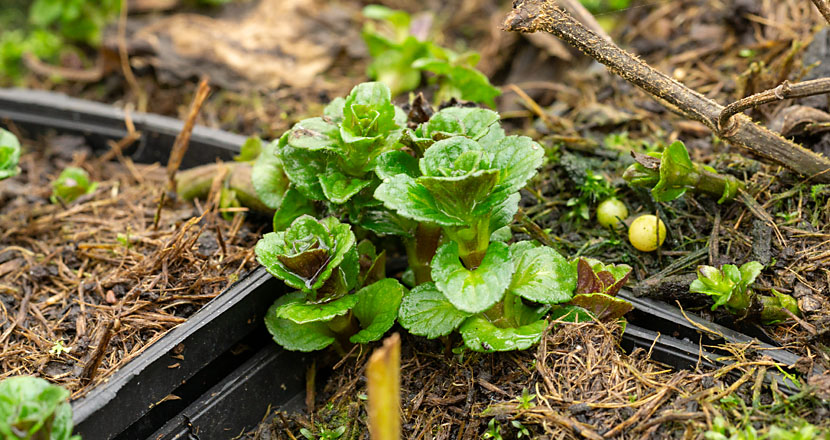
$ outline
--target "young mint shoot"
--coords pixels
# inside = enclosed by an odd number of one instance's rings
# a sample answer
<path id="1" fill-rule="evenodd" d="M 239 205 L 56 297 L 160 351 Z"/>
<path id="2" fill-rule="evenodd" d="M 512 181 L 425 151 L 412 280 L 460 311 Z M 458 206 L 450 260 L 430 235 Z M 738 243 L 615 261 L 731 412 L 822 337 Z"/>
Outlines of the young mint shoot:
<path id="1" fill-rule="evenodd" d="M 67 400 L 70 392 L 59 386 L 53 385 L 43 379 L 26 376 L 14 376 L 0 382 L 0 437 L 7 440 L 41 439 L 46 440 L 80 440 L 80 436 L 72 436 L 73 425 L 71 408 Z"/>
<path id="2" fill-rule="evenodd" d="M 653 198 L 659 202 L 666 202 L 674 200 L 685 194 L 687 190 L 708 194 L 714 197 L 718 197 L 718 204 L 733 199 L 744 185 L 739 180 L 732 176 L 718 173 L 712 168 L 691 161 L 688 151 L 683 143 L 679 141 L 675 141 L 660 154 L 653 153 L 649 155 L 631 152 L 636 162 L 626 170 L 623 177 L 631 186 L 650 188 Z"/>
<path id="3" fill-rule="evenodd" d="M 53 191 L 50 200 L 54 203 L 61 201 L 64 203 L 70 203 L 82 196 L 94 192 L 97 187 L 97 183 L 90 180 L 89 174 L 84 169 L 70 166 L 64 169 L 60 174 L 57 179 L 52 182 Z"/>
<path id="4" fill-rule="evenodd" d="M 459 332 L 467 349 L 484 352 L 528 349 L 538 342 L 549 325 L 546 315 L 554 306 L 571 302 L 575 293 L 605 295 L 613 306 L 619 302 L 613 296 L 628 276 L 629 267 L 601 266 L 589 270 L 593 284 L 579 291 L 578 268 L 551 248 L 527 241 L 514 242 L 509 226 L 518 210 L 519 192 L 536 173 L 544 159 L 544 149 L 530 138 L 506 135 L 495 112 L 482 108 L 448 107 L 436 112 L 425 108 L 424 117 L 412 122 L 392 101 L 389 87 L 378 82 L 357 85 L 348 97 L 335 99 L 324 109 L 324 116 L 302 120 L 277 141 L 262 147 L 252 173 L 255 187 L 276 211 L 273 232 L 265 235 L 256 246 L 257 259 L 275 276 L 297 291 L 278 299 L 267 312 L 266 325 L 276 341 L 290 350 L 313 351 L 333 345 L 341 350 L 352 344 L 378 340 L 396 321 L 413 334 L 433 339 Z M 386 253 L 371 244 L 374 238 L 387 236 L 401 240 L 409 265 L 405 276 L 411 292 L 395 279 L 385 278 Z M 403 36 L 409 19 L 385 9 L 369 9 L 393 21 Z M 578 303 L 604 318 L 610 312 L 593 310 L 589 302 Z M 617 317 L 629 309 L 615 307 L 609 315 Z M 319 212 L 329 216 L 321 220 L 312 217 Z"/>
<path id="5" fill-rule="evenodd" d="M 378 255 L 373 247 L 365 245 L 358 247 L 350 226 L 330 217 L 319 221 L 306 214 L 294 220 L 286 230 L 267 234 L 258 242 L 255 250 L 259 262 L 271 273 L 298 291 L 279 298 L 266 313 L 266 325 L 277 343 L 291 350 L 310 351 L 324 348 L 337 341 L 341 349 L 346 342 L 364 343 L 379 339 L 394 324 L 405 288 L 396 280 L 386 278 L 375 281 L 376 275 L 369 277 L 372 267 L 383 266 L 384 253 Z M 367 267 L 361 271 L 360 259 L 369 260 Z"/>
<path id="6" fill-rule="evenodd" d="M 20 144 L 16 136 L 7 130 L 0 128 L 0 180 L 12 177 L 19 173 L 18 163 L 20 158 Z"/>
<path id="7" fill-rule="evenodd" d="M 370 20 L 364 27 L 363 36 L 373 60 L 367 69 L 368 76 L 385 84 L 390 88 L 393 96 L 418 88 L 422 82 L 422 72 L 429 72 L 433 74 L 431 81 L 439 86 L 435 96 L 435 102 L 440 103 L 455 99 L 482 103 L 494 108 L 494 98 L 500 95 L 500 90 L 492 85 L 486 75 L 475 69 L 481 55 L 472 51 L 460 53 L 441 47 L 430 41 L 429 29 L 432 21 L 423 17 L 414 19 L 404 12 L 377 5 L 371 5 L 364 8 L 363 15 Z"/>
<path id="8" fill-rule="evenodd" d="M 739 267 L 731 264 L 725 264 L 720 269 L 705 265 L 697 266 L 697 279 L 690 284 L 690 292 L 708 295 L 714 299 L 712 311 L 722 306 L 730 313 L 742 316 L 747 315 L 751 310 L 755 309 L 754 304 L 760 304 L 760 321 L 765 324 L 773 324 L 788 320 L 791 314 L 798 316 L 800 312 L 796 300 L 790 296 L 772 289 L 772 296 L 757 295 L 751 287 L 763 269 L 763 265 L 755 261 L 750 261 Z"/>

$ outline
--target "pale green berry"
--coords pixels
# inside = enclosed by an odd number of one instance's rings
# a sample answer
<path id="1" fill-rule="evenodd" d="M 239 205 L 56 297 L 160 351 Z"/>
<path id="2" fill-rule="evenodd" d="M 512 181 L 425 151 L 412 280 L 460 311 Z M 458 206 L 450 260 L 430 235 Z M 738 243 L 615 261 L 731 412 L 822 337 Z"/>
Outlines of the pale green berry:
<path id="1" fill-rule="evenodd" d="M 623 226 L 623 222 L 628 216 L 628 210 L 625 204 L 617 198 L 609 198 L 598 205 L 596 213 L 599 224 L 607 228 L 612 228 L 616 229 Z"/>

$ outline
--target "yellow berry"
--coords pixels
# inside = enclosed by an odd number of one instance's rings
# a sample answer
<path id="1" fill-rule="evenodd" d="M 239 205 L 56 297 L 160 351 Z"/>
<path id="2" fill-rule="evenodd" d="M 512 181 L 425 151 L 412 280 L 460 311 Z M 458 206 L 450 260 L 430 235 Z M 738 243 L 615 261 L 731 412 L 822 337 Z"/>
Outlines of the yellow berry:
<path id="1" fill-rule="evenodd" d="M 645 252 L 650 252 L 655 250 L 664 243 L 667 233 L 665 224 L 654 215 L 644 215 L 635 219 L 629 227 L 629 240 L 634 247 L 639 250 Z"/>
<path id="2" fill-rule="evenodd" d="M 628 216 L 628 210 L 625 204 L 617 198 L 609 198 L 598 205 L 596 214 L 599 224 L 608 228 L 619 228 L 623 226 L 623 222 Z"/>

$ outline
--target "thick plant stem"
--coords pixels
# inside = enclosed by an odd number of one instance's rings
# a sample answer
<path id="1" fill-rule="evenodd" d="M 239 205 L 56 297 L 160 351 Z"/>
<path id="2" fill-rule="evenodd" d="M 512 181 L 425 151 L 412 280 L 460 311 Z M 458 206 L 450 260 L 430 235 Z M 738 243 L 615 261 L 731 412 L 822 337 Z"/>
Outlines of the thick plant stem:
<path id="1" fill-rule="evenodd" d="M 383 341 L 383 346 L 378 349 L 370 356 L 366 370 L 366 374 L 368 382 L 369 418 L 369 428 L 372 440 L 399 440 L 401 432 L 400 407 L 400 336 L 396 333 Z"/>
<path id="2" fill-rule="evenodd" d="M 651 67 L 643 61 L 589 30 L 558 7 L 554 0 L 516 0 L 514 4 L 514 9 L 508 16 L 504 24 L 506 30 L 524 32 L 546 31 L 555 35 L 605 65 L 613 72 L 635 85 L 689 118 L 703 123 L 724 139 L 769 162 L 782 165 L 799 174 L 810 176 L 821 182 L 830 182 L 830 159 L 806 149 L 756 124 L 744 115 L 735 115 L 728 131 L 721 132 L 718 121 L 724 107 L 687 87 Z"/>
<path id="3" fill-rule="evenodd" d="M 434 256 L 441 238 L 441 228 L 438 226 L 424 223 L 420 223 L 416 230 L 415 237 L 405 241 L 406 250 L 410 268 L 412 268 L 415 278 L 416 284 L 420 284 L 432 281 L 431 274 L 431 261 Z"/>

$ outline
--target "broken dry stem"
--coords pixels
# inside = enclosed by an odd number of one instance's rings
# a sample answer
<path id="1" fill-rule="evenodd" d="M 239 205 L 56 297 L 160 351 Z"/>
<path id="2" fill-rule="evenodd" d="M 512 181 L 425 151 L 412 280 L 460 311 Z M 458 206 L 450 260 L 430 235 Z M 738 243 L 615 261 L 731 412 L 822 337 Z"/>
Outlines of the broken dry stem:
<path id="1" fill-rule="evenodd" d="M 726 106 L 721 113 L 718 120 L 718 124 L 720 132 L 728 132 L 733 129 L 730 125 L 730 120 L 733 116 L 746 110 L 760 105 L 791 98 L 800 98 L 823 94 L 830 92 L 830 78 L 822 78 L 818 79 L 792 84 L 787 81 L 772 89 L 744 98 Z"/>
<path id="2" fill-rule="evenodd" d="M 733 128 L 727 132 L 720 132 L 718 121 L 724 107 L 656 70 L 643 61 L 589 30 L 557 6 L 554 0 L 519 0 L 514 3 L 514 8 L 503 23 L 506 30 L 530 33 L 540 31 L 546 31 L 560 38 L 605 65 L 613 72 L 690 118 L 704 124 L 723 138 L 770 162 L 783 165 L 796 173 L 811 176 L 822 182 L 830 182 L 830 159 L 806 149 L 756 124 L 744 115 L 735 115 Z"/>

